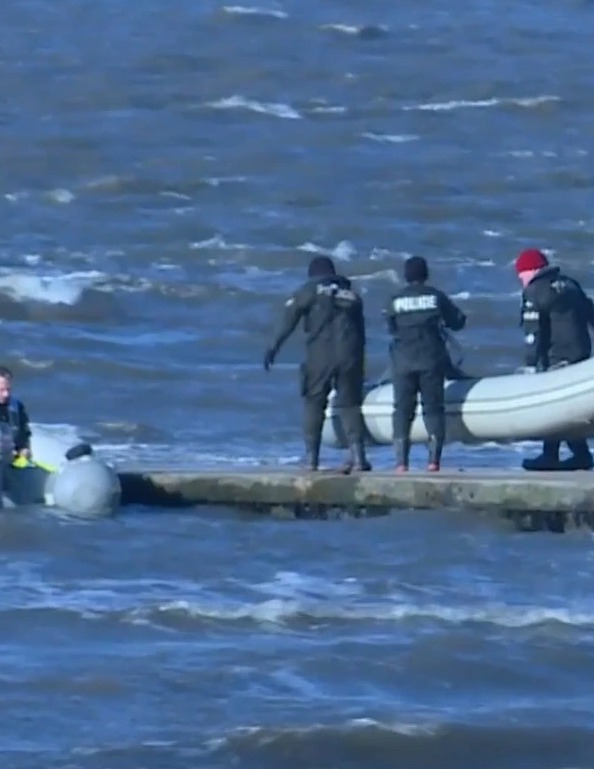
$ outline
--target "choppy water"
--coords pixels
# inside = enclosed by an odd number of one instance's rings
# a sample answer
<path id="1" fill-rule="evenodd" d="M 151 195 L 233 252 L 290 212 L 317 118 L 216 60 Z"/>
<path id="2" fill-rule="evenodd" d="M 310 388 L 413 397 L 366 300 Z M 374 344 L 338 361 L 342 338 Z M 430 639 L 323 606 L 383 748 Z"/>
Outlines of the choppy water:
<path id="1" fill-rule="evenodd" d="M 429 257 L 436 282 L 455 296 L 470 318 L 462 337 L 468 369 L 479 372 L 513 370 L 522 360 L 513 259 L 521 247 L 541 245 L 592 290 L 594 83 L 591 48 L 594 7 L 589 1 L 475 2 L 462 10 L 440 1 L 392 3 L 286 1 L 254 7 L 209 1 L 3 0 L 0 29 L 0 210 L 0 344 L 38 429 L 91 438 L 109 457 L 209 463 L 295 462 L 300 452 L 296 367 L 300 340 L 289 343 L 272 375 L 263 375 L 260 360 L 282 299 L 300 282 L 312 253 L 330 253 L 365 294 L 370 337 L 369 375 L 384 369 L 387 344 L 379 310 L 406 256 L 417 251 Z M 278 767 L 593 767 L 592 675 L 591 540 L 583 535 L 522 537 L 486 520 L 439 513 L 317 525 L 248 520 L 230 511 L 221 517 L 136 512 L 118 521 L 83 526 L 5 513 L 0 519 L 2 645 L 0 742 L 3 768 Z M 516 466 L 524 446 L 452 448 L 445 459 L 449 464 Z M 375 464 L 387 465 L 390 454 L 377 450 Z"/>

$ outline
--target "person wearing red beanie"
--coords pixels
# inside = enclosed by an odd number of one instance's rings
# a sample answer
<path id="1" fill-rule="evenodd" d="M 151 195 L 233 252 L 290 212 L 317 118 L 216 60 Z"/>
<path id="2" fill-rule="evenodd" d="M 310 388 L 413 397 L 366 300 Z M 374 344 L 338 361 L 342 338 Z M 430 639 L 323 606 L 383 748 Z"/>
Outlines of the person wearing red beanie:
<path id="1" fill-rule="evenodd" d="M 549 264 L 547 257 L 540 251 L 536 249 L 528 249 L 523 251 L 522 251 L 516 260 L 515 265 L 516 272 L 520 275 L 529 272 L 535 272 L 548 266 Z"/>
<path id="2" fill-rule="evenodd" d="M 594 304 L 577 281 L 563 274 L 559 268 L 550 265 L 546 256 L 536 248 L 521 251 L 515 262 L 515 268 L 523 287 L 521 321 L 524 333 L 526 366 L 537 371 L 543 371 L 577 363 L 591 356 L 591 343 L 589 327 L 594 327 Z M 523 468 L 529 470 L 567 470 L 592 469 L 594 463 L 586 439 L 566 441 L 572 455 L 564 461 L 559 460 L 560 440 L 544 440 L 542 455 L 523 461 Z"/>

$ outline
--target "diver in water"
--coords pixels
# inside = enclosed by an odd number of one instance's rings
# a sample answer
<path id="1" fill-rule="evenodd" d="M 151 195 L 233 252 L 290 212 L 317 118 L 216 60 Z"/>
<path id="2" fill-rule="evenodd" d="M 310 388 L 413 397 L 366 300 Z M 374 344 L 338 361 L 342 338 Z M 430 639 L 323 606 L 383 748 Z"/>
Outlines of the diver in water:
<path id="1" fill-rule="evenodd" d="M 31 433 L 28 416 L 24 404 L 12 394 L 13 375 L 8 367 L 0 366 L 0 425 L 4 426 L 4 432 L 8 435 L 11 445 L 13 459 L 22 458 L 27 459 L 31 458 Z"/>

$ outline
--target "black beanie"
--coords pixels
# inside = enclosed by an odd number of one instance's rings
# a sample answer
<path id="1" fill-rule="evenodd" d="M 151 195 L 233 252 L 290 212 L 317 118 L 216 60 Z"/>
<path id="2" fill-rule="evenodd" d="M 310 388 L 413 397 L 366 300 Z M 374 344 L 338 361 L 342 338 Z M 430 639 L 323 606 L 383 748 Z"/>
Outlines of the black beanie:
<path id="1" fill-rule="evenodd" d="M 310 278 L 336 275 L 336 270 L 332 259 L 326 256 L 318 256 L 311 259 L 308 269 L 308 275 Z"/>
<path id="2" fill-rule="evenodd" d="M 420 256 L 412 256 L 405 261 L 404 266 L 404 276 L 407 283 L 419 282 L 423 282 L 428 279 L 429 273 L 426 260 Z"/>

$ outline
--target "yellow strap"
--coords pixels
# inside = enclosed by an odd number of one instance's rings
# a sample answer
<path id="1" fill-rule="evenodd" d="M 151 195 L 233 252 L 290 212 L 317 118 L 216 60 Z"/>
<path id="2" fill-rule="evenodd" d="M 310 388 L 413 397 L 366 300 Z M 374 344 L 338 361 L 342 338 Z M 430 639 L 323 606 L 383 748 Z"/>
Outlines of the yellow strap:
<path id="1" fill-rule="evenodd" d="M 30 460 L 23 456 L 19 456 L 12 462 L 12 467 L 18 469 L 24 469 L 32 467 L 37 467 L 45 471 L 50 473 L 55 472 L 55 468 L 40 462 Z"/>
<path id="2" fill-rule="evenodd" d="M 56 472 L 56 468 L 46 464 L 37 461 L 33 461 L 31 464 L 34 466 L 39 468 L 49 473 L 51 473 Z"/>

